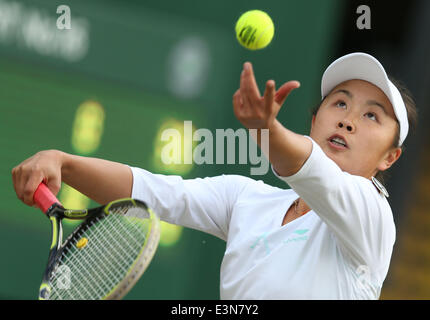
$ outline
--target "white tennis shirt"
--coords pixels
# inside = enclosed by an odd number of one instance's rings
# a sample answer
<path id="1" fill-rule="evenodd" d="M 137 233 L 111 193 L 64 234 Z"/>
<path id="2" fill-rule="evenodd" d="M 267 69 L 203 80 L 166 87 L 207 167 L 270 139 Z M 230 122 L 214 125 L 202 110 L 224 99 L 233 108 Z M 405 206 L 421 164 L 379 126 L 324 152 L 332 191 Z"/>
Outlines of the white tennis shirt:
<path id="1" fill-rule="evenodd" d="M 207 232 L 226 241 L 226 249 L 221 266 L 220 283 L 220 299 L 378 299 L 383 282 L 387 274 L 395 240 L 395 227 L 390 206 L 384 195 L 379 192 L 370 180 L 341 171 L 337 164 L 327 157 L 318 144 L 311 139 L 313 144 L 312 153 L 303 166 L 295 175 L 288 177 L 279 177 L 293 189 L 281 189 L 250 178 L 236 175 L 226 175 L 185 180 L 178 176 L 169 176 L 154 174 L 139 168 L 131 168 L 133 173 L 133 186 L 132 197 L 146 202 L 164 221 Z M 283 226 L 282 221 L 288 209 L 299 196 L 312 208 L 310 212 Z"/>

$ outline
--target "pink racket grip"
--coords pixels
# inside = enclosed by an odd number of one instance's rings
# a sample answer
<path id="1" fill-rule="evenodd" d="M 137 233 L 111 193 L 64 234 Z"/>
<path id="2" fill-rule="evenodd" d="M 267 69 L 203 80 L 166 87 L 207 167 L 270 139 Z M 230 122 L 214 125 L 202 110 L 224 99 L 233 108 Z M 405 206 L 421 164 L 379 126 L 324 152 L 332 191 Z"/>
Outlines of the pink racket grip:
<path id="1" fill-rule="evenodd" d="M 37 206 L 46 214 L 49 208 L 55 203 L 61 204 L 60 202 L 55 196 L 49 189 L 46 185 L 45 183 L 41 182 L 36 190 L 34 194 L 33 199 Z"/>

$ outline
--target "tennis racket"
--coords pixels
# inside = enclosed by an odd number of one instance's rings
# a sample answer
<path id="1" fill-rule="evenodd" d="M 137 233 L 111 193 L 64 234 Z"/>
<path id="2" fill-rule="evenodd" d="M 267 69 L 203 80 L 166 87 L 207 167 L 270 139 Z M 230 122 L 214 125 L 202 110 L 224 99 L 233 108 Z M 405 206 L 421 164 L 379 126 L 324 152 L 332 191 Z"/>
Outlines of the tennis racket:
<path id="1" fill-rule="evenodd" d="M 160 233 L 159 219 L 147 206 L 144 202 L 131 198 L 116 200 L 104 206 L 92 209 L 76 210 L 65 209 L 42 181 L 34 193 L 34 201 L 50 220 L 52 225 L 52 240 L 47 265 L 39 291 L 39 300 L 76 300 L 122 299 L 135 284 L 148 266 L 155 252 L 158 245 Z M 62 244 L 62 218 L 84 220 Z"/>

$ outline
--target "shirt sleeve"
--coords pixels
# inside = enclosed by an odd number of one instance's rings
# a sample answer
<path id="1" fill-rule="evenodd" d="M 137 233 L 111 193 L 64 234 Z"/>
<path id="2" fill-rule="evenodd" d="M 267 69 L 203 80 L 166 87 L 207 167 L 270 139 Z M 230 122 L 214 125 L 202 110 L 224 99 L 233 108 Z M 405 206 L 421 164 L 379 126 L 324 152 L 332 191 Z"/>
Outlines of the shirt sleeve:
<path id="1" fill-rule="evenodd" d="M 289 177 L 280 177 L 272 167 L 274 174 L 289 185 L 310 207 L 326 224 L 337 239 L 340 246 L 356 263 L 371 266 L 390 259 L 395 239 L 395 228 L 390 206 L 384 196 L 380 194 L 370 180 L 344 172 L 340 168 L 336 163 L 326 156 L 318 144 L 309 137 L 306 137 L 312 141 L 313 146 L 311 154 L 302 167 L 297 173 Z"/>
<path id="2" fill-rule="evenodd" d="M 164 221 L 205 232 L 213 235 L 225 241 L 227 240 L 228 230 L 231 213 L 234 202 L 244 185 L 239 176 L 229 175 L 191 179 L 186 180 L 179 176 L 155 174 L 141 168 L 131 167 L 133 178 L 133 182 L 132 197 L 143 201 Z"/>

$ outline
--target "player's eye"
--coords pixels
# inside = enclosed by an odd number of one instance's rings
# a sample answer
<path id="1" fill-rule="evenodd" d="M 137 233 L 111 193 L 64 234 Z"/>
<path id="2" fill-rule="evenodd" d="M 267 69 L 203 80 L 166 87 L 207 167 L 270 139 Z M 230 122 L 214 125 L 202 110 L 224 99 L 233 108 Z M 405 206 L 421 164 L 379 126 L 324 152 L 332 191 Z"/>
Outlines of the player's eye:
<path id="1" fill-rule="evenodd" d="M 347 105 L 346 104 L 344 101 L 339 101 L 335 103 L 336 107 L 345 108 L 346 108 Z"/>
<path id="2" fill-rule="evenodd" d="M 365 114 L 365 116 L 372 120 L 376 121 L 377 119 L 375 114 L 371 112 L 369 112 Z"/>

